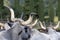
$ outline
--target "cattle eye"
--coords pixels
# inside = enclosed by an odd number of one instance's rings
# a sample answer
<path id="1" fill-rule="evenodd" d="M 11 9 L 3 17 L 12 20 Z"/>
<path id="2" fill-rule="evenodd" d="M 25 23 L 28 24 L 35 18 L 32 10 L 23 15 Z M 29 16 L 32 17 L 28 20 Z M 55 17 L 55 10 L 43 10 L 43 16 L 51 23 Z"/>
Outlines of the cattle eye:
<path id="1" fill-rule="evenodd" d="M 25 32 L 29 31 L 28 30 L 27 31 L 28 27 L 23 28 L 25 29 Z"/>
<path id="2" fill-rule="evenodd" d="M 23 28 L 26 29 L 27 29 L 27 27 Z"/>

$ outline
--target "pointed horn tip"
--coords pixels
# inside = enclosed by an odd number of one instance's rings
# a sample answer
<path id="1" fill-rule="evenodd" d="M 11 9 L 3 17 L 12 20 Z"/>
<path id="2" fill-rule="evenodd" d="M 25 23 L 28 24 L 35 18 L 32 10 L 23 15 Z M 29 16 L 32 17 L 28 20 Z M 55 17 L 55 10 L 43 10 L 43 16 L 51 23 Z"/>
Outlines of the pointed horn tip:
<path id="1" fill-rule="evenodd" d="M 39 19 L 36 19 L 35 22 L 37 23 Z"/>
<path id="2" fill-rule="evenodd" d="M 47 29 L 43 26 L 41 21 L 39 21 L 40 24 L 42 29 L 46 30 Z"/>
<path id="3" fill-rule="evenodd" d="M 31 27 L 35 26 L 38 21 L 38 19 L 36 19 L 33 24 L 27 25 L 27 26 Z"/>
<path id="4" fill-rule="evenodd" d="M 41 23 L 41 21 L 38 22 Z"/>
<path id="5" fill-rule="evenodd" d="M 52 28 L 56 29 L 60 26 L 59 25 L 60 22 L 58 22 L 58 24 L 54 27 Z"/>
<path id="6" fill-rule="evenodd" d="M 36 19 L 34 23 L 36 24 L 37 23 L 39 19 Z"/>
<path id="7" fill-rule="evenodd" d="M 60 24 L 60 21 L 59 22 Z"/>
<path id="8" fill-rule="evenodd" d="M 4 4 L 5 7 L 10 8 L 9 6 L 5 6 Z"/>
<path id="9" fill-rule="evenodd" d="M 40 19 L 35 19 L 38 21 Z"/>

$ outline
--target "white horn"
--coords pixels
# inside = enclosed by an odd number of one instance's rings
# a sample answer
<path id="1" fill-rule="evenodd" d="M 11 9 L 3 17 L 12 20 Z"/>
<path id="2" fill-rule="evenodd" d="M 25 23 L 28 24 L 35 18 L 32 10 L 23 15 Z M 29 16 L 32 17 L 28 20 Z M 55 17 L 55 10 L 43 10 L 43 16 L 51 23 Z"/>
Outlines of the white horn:
<path id="1" fill-rule="evenodd" d="M 36 19 L 33 24 L 27 25 L 28 26 L 32 28 L 34 26 L 35 26 L 38 21 L 38 19 Z"/>
<path id="2" fill-rule="evenodd" d="M 15 18 L 15 20 L 20 21 L 22 25 L 27 25 L 31 23 L 33 19 L 33 16 L 30 15 L 28 20 L 26 21 L 23 20 L 19 18 Z"/>
<path id="3" fill-rule="evenodd" d="M 27 25 L 32 22 L 33 18 L 34 17 L 30 15 L 28 20 L 26 21 L 22 21 L 20 22 L 24 25 Z"/>
<path id="4" fill-rule="evenodd" d="M 41 28 L 45 30 L 46 29 L 42 24 L 40 20 L 39 22 L 41 26 Z"/>
<path id="5" fill-rule="evenodd" d="M 4 7 L 6 7 L 10 10 L 11 14 L 11 20 L 14 21 L 15 21 L 14 17 L 15 19 L 14 10 L 13 9 L 7 6 Z"/>
<path id="6" fill-rule="evenodd" d="M 14 19 L 20 21 L 22 25 L 27 25 L 31 23 L 33 19 L 33 16 L 30 15 L 27 21 L 25 21 L 19 18 L 16 18 Z"/>
<path id="7" fill-rule="evenodd" d="M 54 27 L 52 28 L 57 29 L 59 26 L 60 20 L 57 25 Z"/>
<path id="8" fill-rule="evenodd" d="M 36 21 L 30 26 L 35 26 L 38 21 L 38 19 L 34 20 Z"/>
<path id="9" fill-rule="evenodd" d="M 33 17 L 30 15 L 28 20 L 26 21 L 23 20 L 19 18 L 15 18 L 14 11 L 13 9 L 7 6 L 6 5 L 7 9 L 8 7 L 11 13 L 11 19 L 12 21 L 16 21 L 16 20 L 21 22 L 21 24 L 26 25 L 32 22 Z"/>
<path id="10" fill-rule="evenodd" d="M 6 7 L 10 10 L 11 14 L 11 21 L 14 21 L 19 20 L 23 21 L 23 20 L 19 18 L 15 18 L 14 11 L 13 9 L 7 6 L 4 7 Z"/>

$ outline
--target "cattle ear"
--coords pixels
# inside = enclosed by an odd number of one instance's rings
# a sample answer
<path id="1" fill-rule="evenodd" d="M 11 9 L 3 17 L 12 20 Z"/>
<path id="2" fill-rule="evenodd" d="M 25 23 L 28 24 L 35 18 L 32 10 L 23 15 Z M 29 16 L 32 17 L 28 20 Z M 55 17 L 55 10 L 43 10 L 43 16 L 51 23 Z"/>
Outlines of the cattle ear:
<path id="1" fill-rule="evenodd" d="M 8 6 L 3 5 L 6 7 L 10 10 L 11 14 L 11 20 L 14 21 L 16 20 L 13 18 L 15 18 L 14 11 L 13 9 Z"/>
<path id="2" fill-rule="evenodd" d="M 10 28 L 10 27 L 6 22 L 4 26 L 5 30 L 9 30 Z"/>

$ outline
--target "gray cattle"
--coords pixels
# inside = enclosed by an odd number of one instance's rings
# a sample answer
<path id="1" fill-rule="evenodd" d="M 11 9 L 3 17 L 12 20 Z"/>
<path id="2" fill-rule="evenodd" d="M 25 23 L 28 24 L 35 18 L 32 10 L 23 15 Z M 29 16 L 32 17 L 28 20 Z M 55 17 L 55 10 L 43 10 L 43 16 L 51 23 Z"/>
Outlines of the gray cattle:
<path id="1" fill-rule="evenodd" d="M 49 35 L 46 34 L 38 31 L 37 29 L 32 29 L 31 37 L 30 40 L 49 40 Z"/>
<path id="2" fill-rule="evenodd" d="M 0 31 L 0 40 L 23 40 L 24 36 L 26 40 L 27 38 L 29 38 L 30 35 L 29 32 L 30 31 L 27 26 L 22 26 L 22 25 L 21 26 L 19 22 L 14 22 L 13 26 L 11 27 L 7 23 L 4 25 L 5 28 L 5 30 Z M 28 32 L 26 32 L 27 30 Z M 29 30 L 29 31 L 28 30 Z"/>
<path id="3" fill-rule="evenodd" d="M 20 23 L 18 22 L 14 23 L 16 24 L 12 26 L 14 27 L 12 30 L 12 36 L 13 40 L 28 40 L 30 37 L 31 31 L 31 27 L 35 25 L 36 24 L 38 20 L 34 20 L 36 21 L 32 24 L 30 25 L 20 25 Z"/>
<path id="4" fill-rule="evenodd" d="M 12 27 L 9 26 L 10 24 L 9 25 L 6 25 L 4 24 L 5 30 L 1 31 L 0 33 L 1 33 L 1 40 L 19 40 L 19 39 L 21 40 L 20 38 L 22 37 L 23 33 L 24 35 L 26 34 L 26 35 L 29 35 L 30 36 L 30 35 L 25 33 L 24 31 L 26 31 L 26 29 L 27 27 L 25 25 L 27 25 L 32 22 L 32 18 L 34 18 L 30 14 L 29 19 L 27 21 L 25 21 L 19 18 L 16 18 L 14 17 L 14 12 L 13 9 L 7 6 L 4 6 L 7 7 L 10 11 L 11 12 L 11 19 L 14 23 Z M 20 25 L 20 24 L 23 24 L 24 26 Z M 21 33 L 21 37 L 19 37 L 20 36 L 20 33 Z M 16 22 L 17 21 L 17 22 Z M 33 25 L 34 25 L 34 24 Z M 26 28 L 25 27 L 26 27 Z M 21 32 L 22 32 L 22 33 Z M 11 34 L 11 35 L 10 35 Z"/>
<path id="5" fill-rule="evenodd" d="M 50 26 L 46 28 L 46 27 L 43 26 L 41 22 L 40 23 L 41 27 L 45 30 L 47 29 L 48 30 L 47 34 L 49 35 L 49 39 L 52 40 L 60 40 L 59 36 L 60 32 L 59 34 L 56 30 L 53 29 L 57 29 L 59 26 L 60 21 L 59 23 L 58 21 L 58 23 L 56 26 L 52 26 L 50 23 Z"/>

